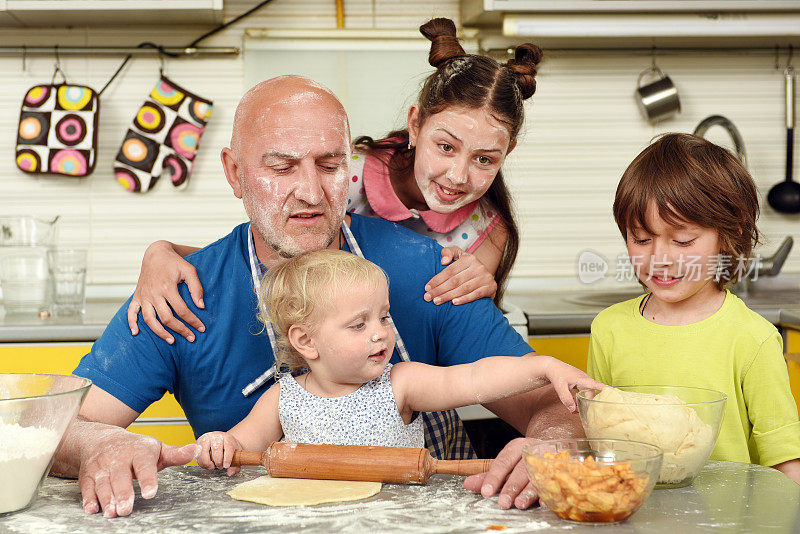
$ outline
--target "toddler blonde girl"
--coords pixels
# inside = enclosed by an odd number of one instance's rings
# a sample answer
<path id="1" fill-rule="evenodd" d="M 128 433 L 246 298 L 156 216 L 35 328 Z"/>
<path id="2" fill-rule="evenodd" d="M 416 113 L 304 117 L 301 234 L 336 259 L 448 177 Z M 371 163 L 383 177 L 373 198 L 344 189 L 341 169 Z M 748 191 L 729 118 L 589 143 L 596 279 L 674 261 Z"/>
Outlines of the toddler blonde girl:
<path id="1" fill-rule="evenodd" d="M 295 257 L 269 270 L 259 298 L 262 319 L 271 321 L 277 336 L 276 364 L 284 373 L 277 383 L 264 393 L 247 417 L 228 432 L 210 432 L 197 439 L 201 450 L 197 463 L 206 468 L 226 468 L 231 475 L 239 469 L 229 467 L 234 449 L 262 450 L 278 439 L 295 442 L 385 446 L 424 447 L 424 429 L 419 412 L 444 410 L 475 403 L 485 403 L 527 391 L 552 381 L 562 402 L 572 411 L 576 410 L 571 388 L 603 387 L 582 372 L 549 356 L 491 357 L 469 364 L 440 367 L 414 362 L 389 363 L 397 340 L 389 314 L 388 282 L 385 274 L 378 266 L 355 255 L 336 250 L 322 250 Z"/>

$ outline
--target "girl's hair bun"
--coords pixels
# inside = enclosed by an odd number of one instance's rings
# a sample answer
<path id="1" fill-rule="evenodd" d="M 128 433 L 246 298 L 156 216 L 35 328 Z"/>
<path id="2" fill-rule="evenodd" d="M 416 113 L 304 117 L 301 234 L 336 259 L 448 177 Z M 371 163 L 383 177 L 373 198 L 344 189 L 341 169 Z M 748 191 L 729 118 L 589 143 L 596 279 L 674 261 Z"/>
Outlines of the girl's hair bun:
<path id="1" fill-rule="evenodd" d="M 515 49 L 515 57 L 506 63 L 506 67 L 510 69 L 516 76 L 518 85 L 520 89 L 523 99 L 527 99 L 533 95 L 536 89 L 536 82 L 535 77 L 537 73 L 537 65 L 541 62 L 543 55 L 541 48 L 531 43 L 526 43 L 519 46 Z"/>
<path id="2" fill-rule="evenodd" d="M 424 37 L 431 41 L 431 46 L 429 54 L 429 64 L 436 68 L 438 68 L 455 57 L 466 55 L 458 40 L 455 24 L 452 20 L 445 18 L 435 18 L 420 26 L 420 31 Z"/>

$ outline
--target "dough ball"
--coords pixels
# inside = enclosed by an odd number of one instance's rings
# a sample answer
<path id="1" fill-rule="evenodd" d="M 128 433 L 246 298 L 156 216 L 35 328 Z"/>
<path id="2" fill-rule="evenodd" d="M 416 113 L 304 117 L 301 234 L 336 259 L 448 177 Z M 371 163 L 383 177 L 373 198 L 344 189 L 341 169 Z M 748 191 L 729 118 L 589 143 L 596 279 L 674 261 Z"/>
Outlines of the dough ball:
<path id="1" fill-rule="evenodd" d="M 590 403 L 586 414 L 585 431 L 590 438 L 625 439 L 658 445 L 665 452 L 658 483 L 676 483 L 695 475 L 702 467 L 714 444 L 713 428 L 701 420 L 696 411 L 677 397 L 624 391 L 613 388 L 604 388 L 594 399 L 608 403 Z"/>
<path id="2" fill-rule="evenodd" d="M 275 478 L 268 476 L 263 476 L 238 485 L 226 494 L 236 500 L 247 501 L 273 506 L 307 506 L 333 502 L 353 501 L 368 498 L 380 492 L 382 484 L 378 482 L 348 481 L 284 478 Z"/>

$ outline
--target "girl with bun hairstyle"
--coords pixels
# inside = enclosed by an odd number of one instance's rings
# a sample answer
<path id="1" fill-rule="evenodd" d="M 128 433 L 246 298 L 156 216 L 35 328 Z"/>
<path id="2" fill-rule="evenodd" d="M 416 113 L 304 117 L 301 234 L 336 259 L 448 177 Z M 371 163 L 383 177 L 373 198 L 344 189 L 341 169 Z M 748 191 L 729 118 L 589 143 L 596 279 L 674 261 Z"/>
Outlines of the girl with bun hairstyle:
<path id="1" fill-rule="evenodd" d="M 416 103 L 409 107 L 407 129 L 393 131 L 380 140 L 364 136 L 355 139 L 347 212 L 387 219 L 437 240 L 443 246 L 442 265 L 448 265 L 426 285 L 424 299 L 439 304 L 451 301 L 456 305 L 491 296 L 498 304 L 519 247 L 519 233 L 500 166 L 514 147 L 524 121 L 524 101 L 535 93 L 537 67 L 543 56 L 540 48 L 530 43 L 517 46 L 514 57 L 503 64 L 489 57 L 465 53 L 457 37 L 455 24 L 448 18 L 435 18 L 422 25 L 419 30 L 431 43 L 428 62 L 437 69 L 426 79 Z M 196 305 L 203 308 L 202 289 L 192 266 L 181 258 L 197 249 L 158 240 L 146 250 L 138 283 L 128 310 L 129 325 L 134 336 L 138 331 L 136 323 L 139 310 L 154 333 L 171 343 L 173 338 L 160 322 L 193 342 L 194 336 L 190 329 L 173 315 L 173 311 L 196 330 L 204 331 L 204 324 L 184 305 L 176 286 L 186 281 Z"/>
<path id="2" fill-rule="evenodd" d="M 432 298 L 436 304 L 452 300 L 455 305 L 491 295 L 500 303 L 504 285 L 518 252 L 519 234 L 511 206 L 511 200 L 500 168 L 507 154 L 513 149 L 524 120 L 523 101 L 532 96 L 536 88 L 536 68 L 542 57 L 542 49 L 530 43 L 518 46 L 514 58 L 503 64 L 485 56 L 466 54 L 457 40 L 455 24 L 450 19 L 436 18 L 421 26 L 420 31 L 431 43 L 429 62 L 437 70 L 426 79 L 416 103 L 409 108 L 407 129 L 391 132 L 383 139 L 357 138 L 354 145 L 367 151 L 361 167 L 355 162 L 352 174 L 362 167 L 364 192 L 360 193 L 351 184 L 349 211 L 370 215 L 371 211 L 384 218 L 406 226 L 435 239 L 444 247 L 456 247 L 460 250 L 445 250 L 457 261 L 431 281 L 428 297 L 436 287 L 444 292 Z M 474 254 L 483 270 L 494 279 L 474 287 L 461 274 L 464 252 Z"/>

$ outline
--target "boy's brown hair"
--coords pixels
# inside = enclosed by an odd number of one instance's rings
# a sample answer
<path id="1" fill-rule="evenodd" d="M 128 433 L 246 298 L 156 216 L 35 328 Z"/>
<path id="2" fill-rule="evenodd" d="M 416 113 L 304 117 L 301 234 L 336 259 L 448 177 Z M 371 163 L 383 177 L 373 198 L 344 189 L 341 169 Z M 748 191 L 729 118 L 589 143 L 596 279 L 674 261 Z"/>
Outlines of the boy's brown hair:
<path id="1" fill-rule="evenodd" d="M 681 133 L 670 133 L 662 136 L 639 154 L 624 172 L 617 189 L 613 207 L 614 217 L 623 237 L 627 241 L 627 229 L 639 227 L 652 234 L 646 223 L 647 208 L 653 201 L 660 217 L 669 224 L 690 223 L 717 230 L 720 241 L 720 255 L 732 261 L 721 264 L 717 285 L 721 288 L 728 282 L 735 282 L 741 273 L 736 267 L 739 258 L 748 259 L 759 238 L 756 222 L 759 212 L 757 189 L 745 167 L 731 152 L 700 137 Z"/>

